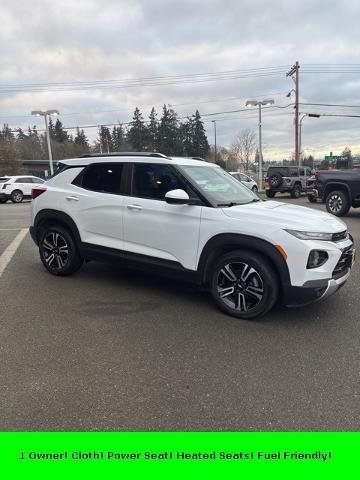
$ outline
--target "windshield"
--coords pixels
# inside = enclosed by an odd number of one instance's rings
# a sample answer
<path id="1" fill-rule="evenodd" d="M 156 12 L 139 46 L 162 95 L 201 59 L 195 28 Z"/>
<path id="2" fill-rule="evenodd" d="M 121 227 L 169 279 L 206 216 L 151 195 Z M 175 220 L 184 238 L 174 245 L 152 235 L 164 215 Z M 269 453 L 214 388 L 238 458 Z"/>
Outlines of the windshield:
<path id="1" fill-rule="evenodd" d="M 253 192 L 229 174 L 220 168 L 209 166 L 202 166 L 182 165 L 181 167 L 190 178 L 199 188 L 210 201 L 218 206 L 229 206 L 254 202 L 261 200 Z"/>

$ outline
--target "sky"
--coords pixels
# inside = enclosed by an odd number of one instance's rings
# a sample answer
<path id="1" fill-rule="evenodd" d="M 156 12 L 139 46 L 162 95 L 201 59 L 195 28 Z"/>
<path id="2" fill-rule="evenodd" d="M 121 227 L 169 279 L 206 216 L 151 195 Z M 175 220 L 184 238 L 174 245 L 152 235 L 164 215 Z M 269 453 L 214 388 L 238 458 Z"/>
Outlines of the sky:
<path id="1" fill-rule="evenodd" d="M 153 105 L 161 115 L 162 104 L 171 105 L 182 118 L 191 115 L 198 109 L 203 119 L 210 143 L 214 144 L 214 125 L 211 120 L 216 120 L 218 145 L 230 147 L 237 134 L 244 129 L 258 130 L 258 109 L 245 109 L 246 99 L 274 99 L 274 107 L 263 110 L 262 128 L 264 160 L 288 158 L 294 150 L 294 95 L 287 99 L 286 94 L 294 88 L 294 81 L 285 75 L 297 60 L 300 65 L 300 113 L 328 114 L 319 118 L 304 117 L 302 124 L 302 144 L 304 152 L 320 158 L 331 151 L 338 155 L 347 146 L 360 155 L 360 2 L 356 0 L 270 0 L 131 0 L 63 0 L 59 2 L 40 0 L 0 0 L 1 21 L 0 36 L 0 122 L 15 128 L 36 124 L 39 129 L 43 128 L 42 120 L 29 115 L 32 110 L 58 109 L 64 127 L 85 126 L 129 122 L 135 107 L 139 107 L 146 119 Z M 95 140 L 97 128 L 84 128 L 90 140 Z M 359 117 L 337 117 L 328 115 L 355 115 Z M 331 104 L 336 106 L 309 105 L 305 103 Z"/>

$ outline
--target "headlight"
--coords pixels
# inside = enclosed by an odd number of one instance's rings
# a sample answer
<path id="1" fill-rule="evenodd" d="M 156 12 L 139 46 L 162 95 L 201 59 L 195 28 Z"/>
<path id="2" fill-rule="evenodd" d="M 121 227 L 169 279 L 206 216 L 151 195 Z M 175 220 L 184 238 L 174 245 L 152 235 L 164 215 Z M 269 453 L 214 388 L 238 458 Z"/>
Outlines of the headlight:
<path id="1" fill-rule="evenodd" d="M 285 231 L 299 239 L 304 240 L 316 240 L 329 241 L 333 241 L 333 234 L 331 233 L 311 232 L 303 231 L 289 230 L 285 229 Z"/>

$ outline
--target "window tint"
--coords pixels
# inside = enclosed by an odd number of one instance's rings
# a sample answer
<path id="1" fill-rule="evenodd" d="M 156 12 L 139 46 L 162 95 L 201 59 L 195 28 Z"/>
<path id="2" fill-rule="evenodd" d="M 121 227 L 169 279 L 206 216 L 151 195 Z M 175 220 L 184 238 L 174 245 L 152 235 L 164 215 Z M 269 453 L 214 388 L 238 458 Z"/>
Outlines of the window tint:
<path id="1" fill-rule="evenodd" d="M 45 183 L 44 182 L 44 180 L 36 177 L 32 177 L 32 183 L 39 184 Z"/>
<path id="2" fill-rule="evenodd" d="M 4 183 L 8 181 L 9 180 L 11 179 L 7 177 L 1 177 L 0 179 L 0 183 Z"/>
<path id="3" fill-rule="evenodd" d="M 300 174 L 299 173 L 297 168 L 291 168 L 290 171 L 290 176 L 292 177 L 296 177 Z"/>
<path id="4" fill-rule="evenodd" d="M 151 198 L 159 200 L 163 200 L 167 192 L 176 189 L 183 189 L 189 194 L 189 190 L 183 182 L 179 180 L 173 169 L 167 165 L 155 164 L 143 164 L 135 163 L 134 167 L 132 187 L 132 195 L 136 197 Z"/>
<path id="5" fill-rule="evenodd" d="M 305 169 L 304 168 L 300 168 L 299 170 L 300 174 L 300 176 L 304 176 L 305 174 Z"/>
<path id="6" fill-rule="evenodd" d="M 82 180 L 82 187 L 89 190 L 100 192 L 119 194 L 120 192 L 121 177 L 123 169 L 123 164 L 109 163 L 90 165 L 88 169 L 84 173 Z"/>
<path id="7" fill-rule="evenodd" d="M 247 176 L 243 174 L 240 174 L 240 178 L 242 182 L 243 181 L 248 182 L 249 180 Z"/>

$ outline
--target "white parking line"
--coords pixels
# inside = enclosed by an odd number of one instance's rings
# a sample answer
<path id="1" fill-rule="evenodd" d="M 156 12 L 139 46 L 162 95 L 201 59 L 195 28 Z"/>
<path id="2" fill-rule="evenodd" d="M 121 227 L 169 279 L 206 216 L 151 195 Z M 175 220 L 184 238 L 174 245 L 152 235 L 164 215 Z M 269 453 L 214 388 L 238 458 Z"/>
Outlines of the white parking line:
<path id="1" fill-rule="evenodd" d="M 0 228 L 0 231 L 18 231 L 22 229 L 19 228 Z"/>
<path id="2" fill-rule="evenodd" d="M 21 229 L 17 236 L 15 238 L 5 250 L 0 257 L 0 277 L 1 277 L 6 268 L 9 263 L 24 239 L 28 232 L 28 229 Z"/>

